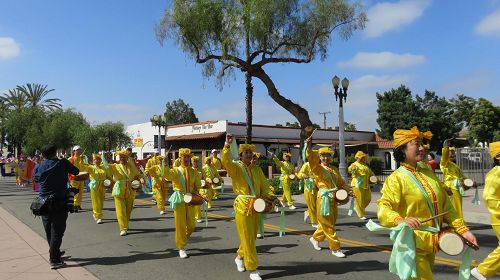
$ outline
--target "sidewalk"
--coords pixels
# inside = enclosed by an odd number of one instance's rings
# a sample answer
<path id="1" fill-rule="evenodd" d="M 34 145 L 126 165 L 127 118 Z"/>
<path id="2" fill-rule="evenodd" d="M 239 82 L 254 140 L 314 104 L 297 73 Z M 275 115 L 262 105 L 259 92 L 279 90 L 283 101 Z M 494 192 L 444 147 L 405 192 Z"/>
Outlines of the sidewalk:
<path id="1" fill-rule="evenodd" d="M 11 279 L 62 280 L 66 279 L 77 280 L 83 279 L 88 280 L 98 279 L 89 272 L 74 262 L 66 260 L 66 266 L 57 270 L 51 270 L 49 265 L 48 246 L 47 241 L 32 230 L 0 206 L 0 280 L 7 279 Z"/>

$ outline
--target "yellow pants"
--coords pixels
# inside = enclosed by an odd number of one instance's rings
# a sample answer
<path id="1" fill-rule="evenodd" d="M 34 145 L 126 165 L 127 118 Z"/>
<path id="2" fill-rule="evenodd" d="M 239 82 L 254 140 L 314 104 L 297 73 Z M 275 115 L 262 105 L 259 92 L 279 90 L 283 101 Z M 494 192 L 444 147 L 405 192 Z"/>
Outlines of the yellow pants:
<path id="1" fill-rule="evenodd" d="M 462 196 L 461 196 L 459 191 L 454 187 L 451 187 L 452 193 L 453 193 L 451 197 L 450 198 L 453 206 L 461 218 L 463 219 L 462 202 Z"/>
<path id="2" fill-rule="evenodd" d="M 286 201 L 289 207 L 293 205 L 293 200 L 291 194 L 291 188 L 290 190 L 291 180 L 287 177 L 284 177 L 280 178 L 283 190 L 282 201 L 284 202 Z"/>
<path id="3" fill-rule="evenodd" d="M 81 206 L 82 196 L 83 198 L 83 193 L 85 182 L 83 181 L 71 181 L 71 187 L 79 190 L 78 194 L 75 194 L 74 197 L 74 206 Z"/>
<path id="4" fill-rule="evenodd" d="M 235 220 L 236 226 L 240 241 L 240 244 L 237 253 L 239 257 L 243 258 L 245 267 L 248 270 L 256 270 L 258 266 L 257 254 L 255 241 L 257 232 L 258 224 L 258 217 L 257 213 L 253 212 L 249 217 L 239 213 L 235 208 Z"/>
<path id="5" fill-rule="evenodd" d="M 132 210 L 136 192 L 127 187 L 124 195 L 120 197 L 114 197 L 115 203 L 115 209 L 118 222 L 120 231 L 125 230 L 129 228 L 128 226 L 131 215 Z"/>
<path id="6" fill-rule="evenodd" d="M 411 278 L 413 279 L 426 280 L 430 280 L 434 279 L 432 271 L 432 269 L 434 262 L 435 257 L 435 253 L 422 253 L 417 251 L 416 256 L 415 263 L 416 261 L 417 278 Z"/>
<path id="7" fill-rule="evenodd" d="M 205 196 L 207 198 L 207 202 L 209 207 L 212 207 L 213 203 L 212 205 L 214 194 L 216 190 L 215 190 L 210 187 L 206 188 L 208 189 L 200 189 L 200 195 Z"/>
<path id="8" fill-rule="evenodd" d="M 328 241 L 330 250 L 340 250 L 340 242 L 338 238 L 336 233 L 335 224 L 338 212 L 336 203 L 331 201 L 330 204 L 330 216 L 322 216 L 320 211 L 321 207 L 321 202 L 322 200 L 320 195 L 318 193 L 316 200 L 316 207 L 318 222 L 318 226 L 312 237 L 319 242 L 326 240 Z"/>
<path id="9" fill-rule="evenodd" d="M 308 191 L 308 189 L 304 187 L 304 196 L 308 209 L 307 209 L 311 224 L 316 224 L 318 223 L 317 218 L 316 203 L 317 189 L 313 188 L 312 191 Z"/>
<path id="10" fill-rule="evenodd" d="M 360 218 L 365 216 L 365 210 L 371 201 L 371 191 L 368 187 L 367 189 L 362 188 L 352 187 L 353 192 L 354 192 L 356 204 L 355 207 L 358 217 Z"/>
<path id="11" fill-rule="evenodd" d="M 175 225 L 176 230 L 175 235 L 175 239 L 177 248 L 181 250 L 187 245 L 188 239 L 195 229 L 196 224 L 195 223 L 195 211 L 196 211 L 195 207 L 186 205 L 185 203 L 181 203 L 176 206 L 174 211 Z"/>
<path id="12" fill-rule="evenodd" d="M 493 277 L 500 269 L 500 225 L 492 225 L 493 229 L 496 234 L 497 238 L 499 241 L 498 247 L 487 256 L 478 267 L 478 271 L 484 276 L 487 277 Z"/>
<path id="13" fill-rule="evenodd" d="M 16 176 L 16 183 L 17 185 L 21 185 L 22 183 L 22 177 L 17 175 Z"/>
<path id="14" fill-rule="evenodd" d="M 167 183 L 159 180 L 156 181 L 159 182 L 152 186 L 152 189 L 155 194 L 154 193 L 154 198 L 156 201 L 158 210 L 160 211 L 164 211 L 165 209 L 165 205 L 166 199 L 168 195 L 168 188 Z"/>
<path id="15" fill-rule="evenodd" d="M 102 183 L 100 182 L 98 186 L 91 190 L 91 196 L 93 212 L 93 215 L 95 219 L 101 219 L 103 216 L 102 210 L 106 192 L 106 190 Z"/>

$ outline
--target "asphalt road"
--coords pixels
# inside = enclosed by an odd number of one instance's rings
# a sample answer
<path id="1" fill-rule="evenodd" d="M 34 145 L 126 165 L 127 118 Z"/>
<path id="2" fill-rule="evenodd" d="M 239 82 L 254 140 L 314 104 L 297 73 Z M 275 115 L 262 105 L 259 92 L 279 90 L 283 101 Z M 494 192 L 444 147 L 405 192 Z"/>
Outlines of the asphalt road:
<path id="1" fill-rule="evenodd" d="M 196 231 L 192 235 L 186 248 L 190 258 L 180 259 L 175 248 L 173 212 L 169 209 L 166 215 L 160 216 L 156 207 L 150 201 L 150 197 L 138 195 L 130 224 L 129 235 L 120 237 L 114 210 L 113 200 L 109 192 L 105 201 L 103 224 L 98 225 L 93 222 L 89 193 L 85 193 L 82 206 L 84 211 L 70 215 L 67 229 L 62 246 L 72 259 L 101 279 L 248 279 L 248 272 L 238 273 L 234 263 L 235 253 L 239 242 L 232 216 L 232 202 L 235 196 L 226 192 L 210 211 L 208 227 L 198 223 Z M 398 279 L 395 275 L 388 272 L 388 260 L 392 244 L 386 232 L 376 233 L 370 232 L 364 227 L 364 223 L 356 218 L 347 216 L 346 211 L 342 209 L 337 222 L 337 231 L 347 258 L 341 259 L 332 256 L 325 242 L 321 251 L 314 250 L 308 240 L 313 231 L 311 226 L 303 222 L 304 205 L 298 205 L 298 210 L 286 211 L 286 236 L 278 237 L 279 221 L 278 213 L 268 214 L 265 238 L 257 240 L 259 267 L 263 279 L 330 279 L 334 277 L 342 279 Z M 10 212 L 40 235 L 44 236 L 41 220 L 31 215 L 29 205 L 35 194 L 29 189 L 16 187 L 12 178 L 0 178 L 0 205 Z M 481 246 L 480 250 L 474 253 L 475 263 L 479 262 L 498 245 L 490 225 L 471 224 L 470 226 L 478 238 Z M 434 268 L 435 279 L 457 279 L 458 269 L 461 259 L 439 253 Z"/>

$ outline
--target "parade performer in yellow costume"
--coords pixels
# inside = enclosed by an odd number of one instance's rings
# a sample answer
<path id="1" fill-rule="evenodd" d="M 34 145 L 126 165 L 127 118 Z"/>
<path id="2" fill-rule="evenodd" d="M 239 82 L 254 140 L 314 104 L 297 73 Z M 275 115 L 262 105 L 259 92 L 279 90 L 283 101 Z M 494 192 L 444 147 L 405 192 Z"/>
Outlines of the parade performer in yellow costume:
<path id="1" fill-rule="evenodd" d="M 319 225 L 310 240 L 315 250 L 321 250 L 319 243 L 326 239 L 329 244 L 329 248 L 334 256 L 344 259 L 345 255 L 340 248 L 340 242 L 337 236 L 335 225 L 338 213 L 338 209 L 337 202 L 335 198 L 336 191 L 341 188 L 347 190 L 352 196 L 352 191 L 346 186 L 345 182 L 340 175 L 338 169 L 330 164 L 331 159 L 334 151 L 327 147 L 323 147 L 316 151 L 311 150 L 311 137 L 306 140 L 307 150 L 307 157 L 311 170 L 315 176 L 318 189 L 316 200 L 317 217 Z"/>
<path id="2" fill-rule="evenodd" d="M 156 201 L 157 207 L 160 212 L 160 216 L 165 214 L 165 207 L 166 199 L 168 195 L 168 184 L 164 174 L 165 174 L 166 167 L 168 164 L 164 157 L 158 155 L 153 157 L 147 162 L 145 171 L 150 177 L 152 186 L 152 190 L 154 193 L 153 197 Z"/>
<path id="3" fill-rule="evenodd" d="M 222 183 L 222 179 L 218 172 L 217 168 L 215 166 L 211 157 L 207 157 L 205 160 L 205 164 L 203 167 L 203 171 L 205 179 L 209 185 L 208 185 L 207 189 L 203 189 L 202 188 L 201 193 L 207 197 L 208 203 L 208 208 L 211 208 L 213 204 L 213 198 L 215 193 L 220 187 Z M 219 182 L 217 183 L 213 182 L 216 177 Z"/>
<path id="4" fill-rule="evenodd" d="M 449 147 L 449 140 L 445 140 L 443 144 L 442 154 L 440 162 L 440 168 L 443 173 L 444 184 L 451 190 L 452 194 L 452 203 L 456 210 L 459 215 L 463 218 L 462 203 L 462 197 L 466 189 L 467 189 L 463 182 L 466 178 L 463 173 L 459 166 L 453 161 L 455 158 L 455 147 Z"/>
<path id="5" fill-rule="evenodd" d="M 253 203 L 256 198 L 260 198 L 276 200 L 260 167 L 251 164 L 255 149 L 255 145 L 245 144 L 240 144 L 238 150 L 241 161 L 232 161 L 230 157 L 230 144 L 234 141 L 233 136 L 228 134 L 226 137 L 226 142 L 222 152 L 221 159 L 223 164 L 232 180 L 233 192 L 238 195 L 233 203 L 236 226 L 240 241 L 240 244 L 235 261 L 238 271 L 243 272 L 245 269 L 250 271 L 250 279 L 255 280 L 261 280 L 260 274 L 257 270 L 258 266 L 257 254 L 255 242 L 257 231 L 258 216 L 253 207 Z"/>
<path id="6" fill-rule="evenodd" d="M 440 182 L 432 170 L 422 163 L 425 153 L 423 145 L 423 138 L 430 139 L 433 134 L 429 132 L 421 133 L 416 126 L 410 130 L 397 129 L 394 133 L 394 158 L 402 165 L 386 179 L 381 192 L 382 196 L 378 201 L 378 218 L 382 226 L 393 229 L 397 235 L 393 250 L 396 254 L 403 251 L 395 247 L 401 245 L 405 248 L 414 248 L 405 251 L 412 254 L 408 263 L 408 258 L 396 257 L 394 266 L 390 266 L 391 272 L 395 273 L 402 279 L 433 279 L 432 268 L 438 247 L 438 234 L 444 221 L 459 234 L 472 243 L 477 244 L 476 238 L 469 230 L 452 205 Z M 423 220 L 428 219 L 436 215 L 445 213 L 445 215 L 422 223 Z M 412 240 L 406 244 L 400 244 L 406 235 Z M 405 265 L 404 269 L 397 270 L 401 265 Z M 393 264 L 392 257 L 389 263 Z"/>
<path id="7" fill-rule="evenodd" d="M 191 165 L 192 167 L 195 171 L 197 177 L 196 181 L 200 181 L 200 185 L 199 194 L 203 196 L 206 196 L 206 189 L 208 186 L 205 180 L 205 177 L 203 172 L 200 168 L 199 161 L 200 161 L 198 156 L 193 156 L 192 154 L 191 161 Z M 196 207 L 195 205 L 196 211 L 195 218 L 198 223 L 200 223 L 203 221 L 202 218 L 202 214 L 201 207 L 204 207 L 204 205 L 197 205 Z M 201 182 L 203 179 L 205 185 L 201 187 Z"/>
<path id="8" fill-rule="evenodd" d="M 176 231 L 175 235 L 176 245 L 179 250 L 179 254 L 180 258 L 187 258 L 187 253 L 184 247 L 187 245 L 188 239 L 195 229 L 195 218 L 196 210 L 194 206 L 188 205 L 184 202 L 184 195 L 187 193 L 199 194 L 200 182 L 197 172 L 190 166 L 191 162 L 191 150 L 186 148 L 181 148 L 179 151 L 180 162 L 181 166 L 172 168 L 172 169 L 167 166 L 166 165 L 165 178 L 173 182 L 173 193 L 169 199 L 170 205 L 174 210 L 174 214 Z"/>
<path id="9" fill-rule="evenodd" d="M 223 169 L 222 162 L 220 161 L 222 160 L 217 157 L 218 152 L 216 149 L 212 149 L 210 158 L 212 162 L 212 165 L 216 168 L 214 169 L 219 170 Z M 219 197 L 220 193 L 219 189 L 213 189 L 213 199 L 218 199 Z M 221 181 L 220 181 L 222 185 L 223 182 L 223 178 L 220 177 Z"/>
<path id="10" fill-rule="evenodd" d="M 298 174 L 299 177 L 303 179 L 305 183 L 304 186 L 304 196 L 306 204 L 308 208 L 304 213 L 304 222 L 306 222 L 308 216 L 312 225 L 315 229 L 318 225 L 317 216 L 317 211 L 316 200 L 318 191 L 318 187 L 316 185 L 315 176 L 311 169 L 309 162 L 305 162 L 301 168 Z"/>
<path id="11" fill-rule="evenodd" d="M 106 192 L 106 188 L 104 185 L 104 181 L 111 178 L 111 176 L 107 170 L 101 165 L 102 161 L 101 156 L 97 154 L 93 154 L 93 159 L 94 165 L 88 165 L 85 170 L 89 173 L 90 180 L 89 185 L 91 196 L 93 212 L 93 217 L 97 224 L 101 224 L 103 215 L 102 210 Z"/>
<path id="12" fill-rule="evenodd" d="M 114 183 L 112 192 L 115 202 L 115 208 L 121 236 L 125 236 L 129 227 L 129 221 L 130 219 L 136 192 L 131 186 L 132 181 L 141 179 L 142 175 L 138 171 L 135 165 L 129 161 L 127 150 L 117 151 L 115 155 L 119 156 L 119 163 L 109 164 L 105 163 L 105 167 L 112 176 Z"/>
<path id="13" fill-rule="evenodd" d="M 283 203 L 286 201 L 289 207 L 289 209 L 293 210 L 297 208 L 293 204 L 294 202 L 292 198 L 291 191 L 291 184 L 293 180 L 291 177 L 295 177 L 295 169 L 293 165 L 290 161 L 291 161 L 291 154 L 284 152 L 283 155 L 283 161 L 280 161 L 274 154 L 272 158 L 276 165 L 280 167 L 281 171 L 280 181 L 283 189 L 283 194 L 282 199 Z"/>
<path id="14" fill-rule="evenodd" d="M 471 273 L 476 279 L 483 280 L 488 278 L 485 277 L 494 277 L 496 273 L 500 270 L 500 141 L 490 143 L 489 150 L 490 148 L 490 153 L 494 161 L 495 167 L 487 173 L 486 177 L 485 186 L 483 194 L 483 198 L 491 216 L 491 224 L 499 242 L 497 248 L 486 257 L 478 267 L 473 269 Z"/>
<path id="15" fill-rule="evenodd" d="M 82 197 L 85 184 L 85 181 L 78 181 L 74 180 L 74 176 L 70 175 L 69 174 L 70 180 L 70 186 L 79 190 L 78 194 L 74 194 L 74 202 L 75 212 L 77 212 L 82 209 L 81 206 Z M 72 156 L 67 160 L 69 161 L 76 167 L 80 170 L 86 170 L 86 169 L 88 165 L 82 156 L 82 151 L 80 146 L 77 145 L 73 147 L 72 152 Z"/>
<path id="16" fill-rule="evenodd" d="M 365 213 L 365 209 L 369 204 L 371 202 L 370 177 L 375 175 L 369 167 L 366 162 L 367 154 L 359 150 L 355 155 L 356 161 L 349 166 L 348 171 L 352 176 L 351 186 L 353 190 L 356 203 L 356 207 L 355 207 L 358 217 L 362 220 L 366 220 Z"/>

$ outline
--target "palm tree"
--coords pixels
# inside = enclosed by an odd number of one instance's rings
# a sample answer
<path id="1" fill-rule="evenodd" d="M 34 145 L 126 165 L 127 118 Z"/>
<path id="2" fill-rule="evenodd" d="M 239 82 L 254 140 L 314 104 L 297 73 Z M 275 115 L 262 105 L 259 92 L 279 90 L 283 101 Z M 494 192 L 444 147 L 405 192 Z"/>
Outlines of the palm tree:
<path id="1" fill-rule="evenodd" d="M 0 99 L 6 108 L 12 110 L 21 110 L 27 106 L 27 97 L 21 92 L 17 89 L 11 89 L 7 91 L 9 92 L 8 93 L 4 93 L 0 98 Z"/>
<path id="2" fill-rule="evenodd" d="M 3 99 L 1 97 L 0 99 L 0 152 L 2 151 L 4 146 L 6 134 L 5 127 L 5 123 L 7 116 L 8 112 L 8 108 Z"/>
<path id="3" fill-rule="evenodd" d="M 25 85 L 16 87 L 16 90 L 24 94 L 27 102 L 28 107 L 39 107 L 43 109 L 47 109 L 51 111 L 63 108 L 62 107 L 60 98 L 45 98 L 51 92 L 55 90 L 53 89 L 47 90 L 47 85 L 35 84 L 28 83 Z"/>

